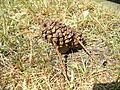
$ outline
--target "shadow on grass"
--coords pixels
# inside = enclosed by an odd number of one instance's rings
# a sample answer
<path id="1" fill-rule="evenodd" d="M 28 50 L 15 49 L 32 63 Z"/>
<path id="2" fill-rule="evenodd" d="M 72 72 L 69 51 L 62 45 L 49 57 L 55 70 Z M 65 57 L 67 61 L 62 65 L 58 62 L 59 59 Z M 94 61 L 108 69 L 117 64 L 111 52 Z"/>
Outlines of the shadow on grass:
<path id="1" fill-rule="evenodd" d="M 93 89 L 91 90 L 120 90 L 120 82 L 112 82 L 110 83 L 98 83 L 94 84 Z"/>
<path id="2" fill-rule="evenodd" d="M 120 4 L 120 0 L 106 0 L 109 1 L 114 2 Z"/>

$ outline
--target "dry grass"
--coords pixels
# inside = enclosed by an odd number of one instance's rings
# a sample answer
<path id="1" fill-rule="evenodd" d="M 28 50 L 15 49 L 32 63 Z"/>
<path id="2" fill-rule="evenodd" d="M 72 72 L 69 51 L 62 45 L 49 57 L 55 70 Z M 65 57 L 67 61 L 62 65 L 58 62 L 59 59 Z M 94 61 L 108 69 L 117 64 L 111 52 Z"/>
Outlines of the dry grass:
<path id="1" fill-rule="evenodd" d="M 15 1 L 7 0 L 2 0 L 0 3 L 0 44 L 0 90 L 108 90 L 112 87 L 112 90 L 118 90 L 119 86 L 120 86 L 119 82 L 120 66 L 119 67 L 120 61 L 120 16 L 115 14 L 113 11 L 104 9 L 103 7 L 98 4 L 94 2 L 82 2 L 78 0 L 19 0 L 13 0 Z M 62 22 L 70 25 L 78 30 L 84 34 L 82 35 L 86 38 L 87 44 L 86 48 L 89 50 L 94 57 L 93 65 L 91 65 L 89 60 L 89 56 L 87 56 L 83 50 L 69 56 L 68 65 L 68 71 L 70 79 L 70 87 L 64 79 L 63 75 L 61 73 L 60 64 L 53 49 L 53 53 L 50 53 L 52 47 L 47 43 L 41 39 L 41 28 L 39 24 L 41 20 L 46 18 L 53 19 L 61 20 Z M 111 82 L 115 82 L 113 87 Z"/>

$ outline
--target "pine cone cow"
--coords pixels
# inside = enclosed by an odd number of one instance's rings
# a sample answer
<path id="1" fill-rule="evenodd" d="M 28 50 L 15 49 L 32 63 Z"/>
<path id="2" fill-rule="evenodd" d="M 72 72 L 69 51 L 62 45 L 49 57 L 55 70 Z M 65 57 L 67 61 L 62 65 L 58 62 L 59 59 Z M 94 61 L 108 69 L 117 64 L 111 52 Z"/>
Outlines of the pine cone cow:
<path id="1" fill-rule="evenodd" d="M 57 21 L 49 20 L 47 20 L 43 22 L 42 28 L 43 28 L 42 32 L 43 38 L 47 40 L 47 42 L 52 43 L 55 48 L 56 48 L 56 52 L 59 58 L 63 71 L 64 76 L 68 83 L 70 83 L 69 80 L 69 78 L 67 74 L 67 64 L 64 64 L 63 65 L 61 54 L 66 54 L 64 55 L 67 56 L 67 54 L 74 52 L 76 52 L 81 49 L 85 49 L 83 50 L 91 57 L 92 61 L 93 59 L 88 51 L 85 47 L 84 44 L 85 46 L 85 41 L 82 36 L 82 34 L 77 33 L 74 29 L 69 26 L 68 26 Z M 65 61 L 65 63 L 67 63 L 67 58 L 67 57 L 64 58 L 66 58 Z"/>

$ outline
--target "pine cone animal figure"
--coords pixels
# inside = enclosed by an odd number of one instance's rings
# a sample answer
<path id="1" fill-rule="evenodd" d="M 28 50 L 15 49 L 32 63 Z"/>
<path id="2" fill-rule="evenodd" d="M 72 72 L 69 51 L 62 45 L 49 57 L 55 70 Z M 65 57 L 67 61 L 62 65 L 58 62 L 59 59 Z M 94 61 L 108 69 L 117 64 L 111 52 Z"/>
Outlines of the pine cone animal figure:
<path id="1" fill-rule="evenodd" d="M 74 29 L 69 26 L 68 26 L 57 21 L 49 20 L 45 20 L 47 21 L 44 21 L 42 26 L 43 30 L 42 32 L 43 38 L 45 38 L 47 41 L 48 42 L 53 44 L 55 48 L 56 47 L 58 46 L 59 47 L 58 49 L 61 54 L 68 54 L 73 52 L 73 53 L 78 51 L 79 50 L 83 48 L 80 44 L 79 41 L 81 41 L 83 45 L 85 45 L 85 41 L 82 36 L 82 34 L 77 33 Z"/>
<path id="2" fill-rule="evenodd" d="M 63 71 L 64 76 L 68 83 L 70 83 L 69 80 L 69 78 L 67 74 L 67 56 L 69 53 L 73 53 L 76 52 L 81 49 L 85 49 L 83 50 L 92 58 L 89 52 L 88 51 L 84 46 L 85 45 L 85 41 L 82 36 L 82 34 L 77 33 L 74 29 L 69 26 L 68 26 L 57 21 L 49 20 L 47 20 L 43 22 L 43 27 L 42 25 L 43 30 L 42 32 L 43 38 L 45 38 L 48 42 L 54 44 L 52 45 L 56 48 L 56 52 L 59 58 Z M 61 54 L 65 54 L 65 64 L 63 64 Z"/>

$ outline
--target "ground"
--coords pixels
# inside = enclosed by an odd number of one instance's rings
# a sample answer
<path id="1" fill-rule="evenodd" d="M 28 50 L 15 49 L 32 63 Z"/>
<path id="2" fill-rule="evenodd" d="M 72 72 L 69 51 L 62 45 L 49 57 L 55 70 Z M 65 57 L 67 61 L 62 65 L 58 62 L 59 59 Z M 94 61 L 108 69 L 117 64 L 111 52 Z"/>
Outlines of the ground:
<path id="1" fill-rule="evenodd" d="M 105 8 L 100 4 L 93 1 L 83 0 L 84 2 L 77 0 L 45 0 L 13 0 L 15 1 L 8 0 L 4 0 L 0 2 L 0 44 L 0 90 L 120 90 L 120 84 L 119 80 L 120 70 L 120 17 L 115 10 L 109 8 Z M 71 78 L 69 83 L 65 80 L 60 67 L 60 63 L 53 47 L 42 38 L 41 31 L 41 24 L 43 19 L 50 19 L 59 20 L 67 25 L 69 25 L 74 28 L 79 32 L 82 33 L 86 41 L 86 48 L 90 52 L 94 59 L 95 60 L 91 60 L 89 56 L 83 50 L 78 51 L 80 52 L 70 54 L 68 58 L 68 64 L 67 62 L 68 70 L 68 76 Z"/>

